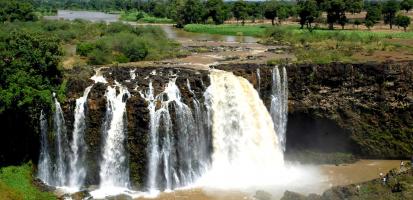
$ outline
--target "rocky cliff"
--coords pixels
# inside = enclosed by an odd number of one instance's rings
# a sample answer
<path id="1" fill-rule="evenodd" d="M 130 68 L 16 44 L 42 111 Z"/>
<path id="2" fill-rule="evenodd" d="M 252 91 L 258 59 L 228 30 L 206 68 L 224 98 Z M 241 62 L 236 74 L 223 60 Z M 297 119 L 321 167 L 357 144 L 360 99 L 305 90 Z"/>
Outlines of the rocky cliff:
<path id="1" fill-rule="evenodd" d="M 288 72 L 289 92 L 289 120 L 287 134 L 287 150 L 312 150 L 324 152 L 349 152 L 367 158 L 408 158 L 413 152 L 413 62 L 388 62 L 384 63 L 374 63 L 348 64 L 334 63 L 322 65 L 311 64 L 291 65 L 285 66 Z M 250 80 L 260 92 L 267 106 L 270 102 L 269 98 L 271 87 L 271 71 L 273 67 L 258 65 L 244 64 L 246 65 L 226 65 L 216 66 L 220 69 L 233 71 L 237 75 L 242 76 Z M 260 80 L 258 80 L 257 71 L 258 67 L 260 72 Z"/>

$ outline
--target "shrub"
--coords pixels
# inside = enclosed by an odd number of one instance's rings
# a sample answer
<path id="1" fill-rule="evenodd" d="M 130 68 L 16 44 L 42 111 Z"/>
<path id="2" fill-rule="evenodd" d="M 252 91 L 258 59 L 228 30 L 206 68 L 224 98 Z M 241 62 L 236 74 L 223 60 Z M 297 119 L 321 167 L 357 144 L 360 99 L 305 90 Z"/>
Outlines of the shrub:
<path id="1" fill-rule="evenodd" d="M 79 43 L 76 48 L 76 52 L 77 54 L 82 56 L 86 56 L 96 48 L 95 44 L 87 42 L 83 42 L 85 43 Z"/>
<path id="2" fill-rule="evenodd" d="M 148 49 L 145 43 L 144 42 L 137 39 L 135 39 L 128 45 L 124 47 L 123 48 L 123 52 L 130 60 L 131 61 L 139 61 L 144 59 L 148 54 Z"/>
<path id="3" fill-rule="evenodd" d="M 107 56 L 111 53 L 110 52 L 102 50 L 97 48 L 98 49 L 95 49 L 91 52 L 88 55 L 89 59 L 88 63 L 91 64 L 95 65 L 99 65 L 111 63 L 111 61 L 112 61 L 110 56 Z"/>

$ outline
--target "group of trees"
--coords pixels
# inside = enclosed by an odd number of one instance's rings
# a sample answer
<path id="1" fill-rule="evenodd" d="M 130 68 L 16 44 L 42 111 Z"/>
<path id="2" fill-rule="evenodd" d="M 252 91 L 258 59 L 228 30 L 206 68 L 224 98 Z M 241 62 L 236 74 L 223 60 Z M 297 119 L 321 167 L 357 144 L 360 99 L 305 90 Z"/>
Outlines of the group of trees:
<path id="1" fill-rule="evenodd" d="M 9 0 L 0 0 L 0 22 L 4 22 L 7 21 L 11 22 L 16 21 L 31 21 L 36 20 L 36 16 L 34 13 L 34 7 L 29 3 L 23 1 Z"/>
<path id="2" fill-rule="evenodd" d="M 144 12 L 155 17 L 168 18 L 173 19 L 180 26 L 191 23 L 209 23 L 222 24 L 224 21 L 232 18 L 244 24 L 246 20 L 267 19 L 271 20 L 273 25 L 291 17 L 297 18 L 302 27 L 312 28 L 312 23 L 317 22 L 327 23 L 330 29 L 333 29 L 335 24 L 339 24 L 344 28 L 346 24 L 352 22 L 345 16 L 349 13 L 359 13 L 364 10 L 368 12 L 366 19 L 357 19 L 352 21 L 357 26 L 363 23 L 369 28 L 375 25 L 378 21 L 382 20 L 392 28 L 394 24 L 405 28 L 408 21 L 407 17 L 402 15 L 398 16 L 400 10 L 410 11 L 413 7 L 413 0 L 391 0 L 380 2 L 375 1 L 353 0 L 298 0 L 298 2 L 277 0 L 256 1 L 238 0 L 234 1 L 214 0 L 91 0 L 87 1 L 81 0 L 58 0 L 45 2 L 41 0 L 34 0 L 37 6 L 70 9 L 76 8 L 100 10 L 106 11 L 113 10 L 124 10 L 122 11 L 136 10 Z M 326 19 L 322 19 L 325 15 Z"/>

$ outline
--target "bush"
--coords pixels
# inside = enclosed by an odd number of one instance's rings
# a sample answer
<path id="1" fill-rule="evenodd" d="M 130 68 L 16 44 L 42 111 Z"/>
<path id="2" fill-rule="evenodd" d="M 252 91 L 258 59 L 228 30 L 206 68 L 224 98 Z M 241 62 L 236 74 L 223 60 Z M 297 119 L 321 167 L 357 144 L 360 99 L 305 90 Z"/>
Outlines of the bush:
<path id="1" fill-rule="evenodd" d="M 135 39 L 128 45 L 124 47 L 123 48 L 123 52 L 130 60 L 131 61 L 139 61 L 144 59 L 148 54 L 148 49 L 145 43 L 142 41 Z"/>
<path id="2" fill-rule="evenodd" d="M 83 42 L 85 43 L 79 43 L 76 48 L 76 52 L 77 54 L 82 56 L 86 56 L 90 53 L 96 48 L 95 44 L 87 42 Z"/>
<path id="3" fill-rule="evenodd" d="M 110 56 L 107 55 L 111 53 L 110 52 L 102 50 L 103 49 L 94 49 L 93 51 L 88 54 L 89 59 L 88 63 L 94 65 L 99 65 L 111 63 L 112 60 Z"/>

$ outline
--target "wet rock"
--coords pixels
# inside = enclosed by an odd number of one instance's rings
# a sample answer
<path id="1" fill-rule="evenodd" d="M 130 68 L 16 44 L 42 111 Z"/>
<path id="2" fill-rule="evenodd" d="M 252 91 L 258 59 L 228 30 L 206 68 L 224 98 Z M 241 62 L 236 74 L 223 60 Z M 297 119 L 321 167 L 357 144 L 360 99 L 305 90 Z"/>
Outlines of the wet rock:
<path id="1" fill-rule="evenodd" d="M 72 200 L 87 200 L 92 199 L 92 197 L 88 191 L 84 190 L 84 191 L 77 192 L 71 195 L 70 196 Z"/>
<path id="2" fill-rule="evenodd" d="M 286 191 L 281 199 L 282 200 L 305 200 L 307 199 L 306 196 L 302 195 L 301 194 L 289 191 Z"/>
<path id="3" fill-rule="evenodd" d="M 256 192 L 254 196 L 255 199 L 260 200 L 270 200 L 272 199 L 272 195 L 270 193 L 260 190 L 256 191 Z"/>

